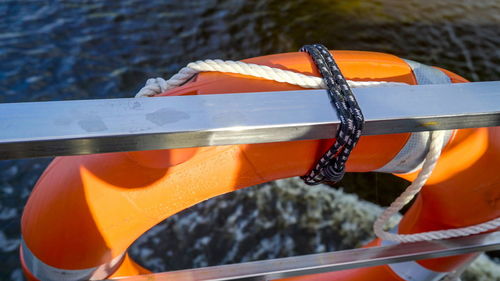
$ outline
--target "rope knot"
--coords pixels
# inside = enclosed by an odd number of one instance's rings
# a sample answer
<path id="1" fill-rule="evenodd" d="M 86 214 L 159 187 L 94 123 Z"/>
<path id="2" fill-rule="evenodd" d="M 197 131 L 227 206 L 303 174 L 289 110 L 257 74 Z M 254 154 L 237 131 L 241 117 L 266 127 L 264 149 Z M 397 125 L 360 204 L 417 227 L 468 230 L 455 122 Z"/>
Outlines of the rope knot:
<path id="1" fill-rule="evenodd" d="M 135 97 L 149 97 L 160 94 L 164 92 L 168 89 L 168 85 L 166 80 L 160 77 L 156 77 L 158 78 L 151 78 L 147 80 L 145 86 L 137 93 Z"/>

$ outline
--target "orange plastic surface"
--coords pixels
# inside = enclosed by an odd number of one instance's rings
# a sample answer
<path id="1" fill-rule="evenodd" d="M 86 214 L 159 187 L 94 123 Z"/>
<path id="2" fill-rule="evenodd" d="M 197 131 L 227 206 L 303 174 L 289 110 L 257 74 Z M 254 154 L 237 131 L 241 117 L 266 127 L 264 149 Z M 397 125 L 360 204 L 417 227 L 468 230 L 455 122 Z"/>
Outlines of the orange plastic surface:
<path id="1" fill-rule="evenodd" d="M 108 278 L 117 278 L 123 277 L 132 276 L 151 273 L 152 272 L 144 268 L 138 264 L 127 254 L 126 255 L 120 267 Z"/>
<path id="2" fill-rule="evenodd" d="M 29 199 L 22 218 L 22 235 L 30 250 L 42 261 L 54 267 L 66 269 L 83 269 L 107 263 L 128 249 L 131 243 L 149 229 L 166 218 L 197 203 L 227 192 L 276 179 L 304 175 L 334 140 L 310 140 L 278 143 L 237 145 L 176 150 L 166 150 L 155 152 L 130 152 L 63 157 L 56 158 L 40 178 Z M 408 65 L 402 60 L 394 56 L 381 53 L 338 51 L 334 55 L 344 75 L 351 80 L 380 80 L 404 82 L 414 84 L 415 80 Z M 295 90 L 301 87 L 241 75 L 220 73 L 201 73 L 192 81 L 163 95 L 221 94 L 226 93 Z M 405 144 L 409 134 L 362 137 L 347 163 L 347 170 L 351 172 L 364 172 L 380 168 L 393 158 Z M 301 53 L 288 53 L 244 60 L 250 62 L 272 66 L 294 71 L 318 75 L 308 55 Z"/>

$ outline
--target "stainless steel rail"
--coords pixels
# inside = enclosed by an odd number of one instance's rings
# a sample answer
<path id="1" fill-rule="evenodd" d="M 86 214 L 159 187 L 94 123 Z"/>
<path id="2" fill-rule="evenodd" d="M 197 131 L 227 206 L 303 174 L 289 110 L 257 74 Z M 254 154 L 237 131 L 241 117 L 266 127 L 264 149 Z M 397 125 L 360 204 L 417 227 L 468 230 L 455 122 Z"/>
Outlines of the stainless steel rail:
<path id="1" fill-rule="evenodd" d="M 189 147 L 331 138 L 335 134 L 339 121 L 324 90 L 306 90 L 300 91 L 213 95 L 132 99 L 113 99 L 0 104 L 0 159 L 36 157 Z M 500 126 L 500 81 L 457 84 L 381 87 L 353 89 L 366 118 L 364 134 L 369 135 L 447 129 L 493 126 Z"/>
<path id="2" fill-rule="evenodd" d="M 0 159 L 36 157 L 205 146 L 331 138 L 340 124 L 324 90 L 305 90 L 300 91 L 253 93 L 133 99 L 113 99 L 0 104 Z M 364 134 L 368 135 L 493 126 L 500 126 L 500 81 L 459 84 L 406 86 L 354 89 L 355 94 L 366 118 Z M 466 237 L 428 242 L 420 242 L 370 248 L 366 248 L 287 258 L 128 277 L 121 280 L 265 280 L 431 258 L 500 249 L 500 232 L 496 232 Z"/>
<path id="3" fill-rule="evenodd" d="M 431 258 L 442 257 L 488 250 L 500 249 L 500 232 L 495 232 L 466 237 L 435 241 L 410 243 L 387 246 L 349 250 L 277 259 L 227 265 L 160 273 L 123 278 L 118 280 L 135 281 L 142 281 L 151 280 L 162 281 L 181 280 L 185 281 L 210 280 L 270 280 L 288 277 L 328 272 L 348 269 Z"/>

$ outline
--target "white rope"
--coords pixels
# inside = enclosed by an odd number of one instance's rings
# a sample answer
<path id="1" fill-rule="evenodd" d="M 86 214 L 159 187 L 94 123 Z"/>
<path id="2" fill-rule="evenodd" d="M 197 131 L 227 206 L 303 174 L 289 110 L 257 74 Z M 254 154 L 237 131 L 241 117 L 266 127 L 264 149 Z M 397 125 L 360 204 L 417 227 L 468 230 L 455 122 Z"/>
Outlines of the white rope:
<path id="1" fill-rule="evenodd" d="M 221 72 L 239 74 L 262 78 L 266 79 L 300 86 L 304 88 L 326 89 L 326 86 L 322 78 L 282 69 L 267 66 L 235 61 L 211 60 L 207 59 L 189 63 L 186 67 L 182 68 L 178 73 L 174 75 L 168 80 L 161 78 L 156 78 L 148 79 L 145 86 L 137 93 L 136 97 L 147 97 L 156 95 L 181 85 L 186 82 L 199 72 Z M 348 80 L 349 86 L 353 88 L 371 87 L 378 86 L 395 86 L 406 85 L 406 83 L 379 81 L 356 81 Z"/>
<path id="2" fill-rule="evenodd" d="M 136 97 L 148 97 L 156 95 L 179 86 L 185 83 L 198 73 L 207 71 L 212 72 L 222 72 L 239 74 L 262 78 L 300 86 L 304 88 L 318 88 L 322 89 L 326 88 L 323 79 L 319 77 L 307 75 L 295 72 L 267 66 L 235 61 L 211 60 L 204 60 L 190 63 L 167 81 L 162 78 L 152 78 L 147 80 L 146 84 L 136 95 Z M 384 227 L 391 217 L 398 212 L 418 193 L 425 184 L 428 178 L 430 177 L 440 155 L 443 144 L 444 133 L 440 131 L 431 132 L 431 142 L 429 151 L 424 161 L 423 167 L 419 174 L 412 184 L 383 212 L 375 222 L 373 228 L 376 235 L 383 240 L 388 240 L 402 243 L 466 236 L 492 230 L 500 227 L 500 217 L 477 225 L 460 228 L 427 232 L 414 234 L 401 234 L 391 233 L 384 231 Z M 353 88 L 384 86 L 395 86 L 406 85 L 406 83 L 379 81 L 357 81 L 347 80 L 349 86 Z"/>
<path id="3" fill-rule="evenodd" d="M 458 237 L 467 236 L 493 230 L 500 227 L 500 217 L 480 224 L 459 228 L 411 234 L 400 234 L 384 231 L 384 227 L 391 217 L 402 209 L 405 205 L 411 201 L 414 197 L 422 188 L 430 176 L 436 164 L 441 153 L 444 139 L 444 131 L 435 131 L 431 133 L 431 141 L 429 151 L 424 161 L 423 167 L 417 177 L 399 197 L 378 217 L 373 226 L 374 231 L 377 236 L 383 240 L 388 240 L 401 243 L 410 242 L 425 241 Z"/>

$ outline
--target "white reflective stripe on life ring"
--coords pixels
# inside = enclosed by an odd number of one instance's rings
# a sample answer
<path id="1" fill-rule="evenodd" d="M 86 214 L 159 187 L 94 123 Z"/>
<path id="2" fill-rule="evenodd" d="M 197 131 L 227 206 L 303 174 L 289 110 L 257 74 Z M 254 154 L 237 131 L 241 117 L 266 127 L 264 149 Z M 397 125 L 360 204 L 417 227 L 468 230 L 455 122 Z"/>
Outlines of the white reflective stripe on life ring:
<path id="1" fill-rule="evenodd" d="M 410 66 L 418 84 L 420 85 L 431 84 L 446 84 L 451 83 L 451 79 L 444 73 L 438 69 L 415 61 L 404 59 L 405 62 Z"/>
<path id="2" fill-rule="evenodd" d="M 99 266 L 86 269 L 73 270 L 61 269 L 46 264 L 35 256 L 27 246 L 23 239 L 21 242 L 21 249 L 23 256 L 24 263 L 31 274 L 38 279 L 44 281 L 69 281 L 92 280 L 101 280 L 112 274 L 120 265 L 126 253 L 124 253 L 116 257 L 111 262 Z"/>
<path id="3" fill-rule="evenodd" d="M 392 271 L 404 280 L 409 281 L 436 281 L 440 280 L 448 274 L 444 272 L 436 272 L 425 268 L 416 262 L 402 262 L 400 263 L 388 264 Z"/>
<path id="4" fill-rule="evenodd" d="M 421 168 L 430 146 L 430 132 L 418 132 L 416 133 L 412 133 L 406 143 L 394 158 L 382 167 L 374 171 L 376 172 L 393 173 L 401 174 L 411 173 Z M 446 130 L 444 137 L 443 148 L 445 147 L 453 134 L 453 130 Z"/>
<path id="5" fill-rule="evenodd" d="M 376 172 L 397 173 L 411 173 L 421 168 L 422 164 L 430 145 L 430 132 L 417 132 L 411 134 L 410 137 L 405 145 L 395 157 L 384 166 L 376 170 Z M 411 68 L 418 84 L 420 85 L 429 84 L 446 84 L 451 83 L 451 79 L 444 73 L 438 69 L 410 60 L 404 60 Z M 452 129 L 445 132 L 444 146 L 447 144 L 453 133 Z"/>
<path id="6" fill-rule="evenodd" d="M 396 274 L 402 279 L 408 281 L 436 281 L 440 280 L 447 275 L 447 272 L 438 272 L 430 270 L 422 266 L 413 260 L 409 262 L 403 262 L 390 264 L 386 265 L 389 266 L 395 274 Z M 381 246 L 388 246 L 398 244 L 397 242 L 383 240 L 381 243 Z M 397 232 L 397 227 L 390 230 L 393 233 Z"/>

